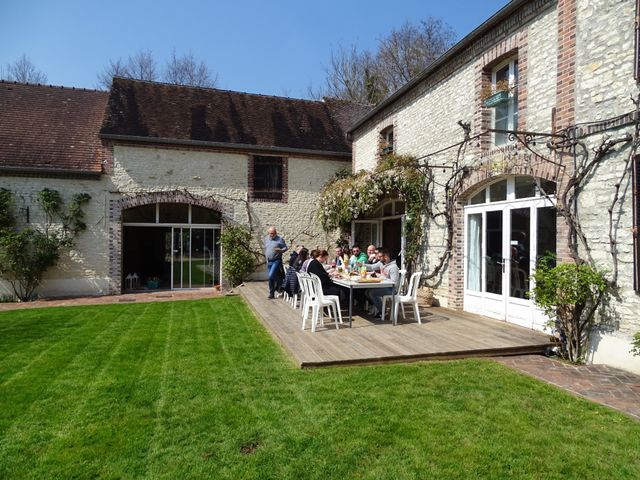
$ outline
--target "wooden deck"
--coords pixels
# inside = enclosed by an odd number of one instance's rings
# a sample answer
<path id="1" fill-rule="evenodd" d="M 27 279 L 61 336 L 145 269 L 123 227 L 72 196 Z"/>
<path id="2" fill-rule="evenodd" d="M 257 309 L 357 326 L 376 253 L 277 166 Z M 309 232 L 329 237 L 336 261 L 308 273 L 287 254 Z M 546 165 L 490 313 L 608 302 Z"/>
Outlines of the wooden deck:
<path id="1" fill-rule="evenodd" d="M 543 353 L 551 344 L 547 335 L 501 321 L 439 307 L 420 308 L 422 325 L 414 321 L 407 308 L 407 320 L 399 319 L 395 327 L 388 321 L 382 322 L 354 314 L 352 329 L 346 323 L 337 330 L 331 320 L 325 318 L 325 325 L 312 334 L 309 321 L 305 332 L 301 328 L 301 311 L 293 309 L 281 299 L 267 300 L 268 287 L 266 282 L 250 282 L 237 289 L 261 321 L 276 339 L 289 353 L 301 368 L 341 365 L 452 359 L 458 358 L 515 355 Z"/>

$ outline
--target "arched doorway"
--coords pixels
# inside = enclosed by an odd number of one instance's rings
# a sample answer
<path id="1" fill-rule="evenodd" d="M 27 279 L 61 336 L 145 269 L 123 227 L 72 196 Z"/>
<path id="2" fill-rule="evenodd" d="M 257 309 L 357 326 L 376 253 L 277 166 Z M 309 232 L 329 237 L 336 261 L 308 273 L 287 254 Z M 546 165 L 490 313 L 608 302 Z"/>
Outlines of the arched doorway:
<path id="1" fill-rule="evenodd" d="M 547 319 L 533 304 L 528 294 L 532 286 L 530 277 L 542 257 L 556 253 L 555 183 L 541 179 L 537 181 L 528 176 L 508 176 L 500 179 L 472 195 L 464 208 L 465 242 L 464 310 L 507 321 L 531 328 L 543 329 Z"/>
<path id="2" fill-rule="evenodd" d="M 404 233 L 405 201 L 397 199 L 386 199 L 378 204 L 371 214 L 353 221 L 352 224 L 352 243 L 360 245 L 363 250 L 369 245 L 373 245 L 389 249 L 393 258 L 401 258 L 404 250 Z"/>
<path id="3" fill-rule="evenodd" d="M 211 209 L 185 203 L 163 203 L 157 202 L 126 209 L 122 211 L 122 290 L 151 289 L 180 289 L 212 287 L 220 283 L 220 246 L 219 242 L 221 218 L 220 213 Z"/>

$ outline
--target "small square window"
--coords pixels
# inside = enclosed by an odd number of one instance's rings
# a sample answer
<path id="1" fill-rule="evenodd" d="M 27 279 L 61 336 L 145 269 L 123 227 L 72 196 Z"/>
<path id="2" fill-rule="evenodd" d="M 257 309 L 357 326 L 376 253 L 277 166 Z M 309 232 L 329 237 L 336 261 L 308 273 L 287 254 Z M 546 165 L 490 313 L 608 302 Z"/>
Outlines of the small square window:
<path id="1" fill-rule="evenodd" d="M 279 200 L 283 199 L 283 157 L 253 156 L 253 193 L 252 195 L 254 199 Z"/>

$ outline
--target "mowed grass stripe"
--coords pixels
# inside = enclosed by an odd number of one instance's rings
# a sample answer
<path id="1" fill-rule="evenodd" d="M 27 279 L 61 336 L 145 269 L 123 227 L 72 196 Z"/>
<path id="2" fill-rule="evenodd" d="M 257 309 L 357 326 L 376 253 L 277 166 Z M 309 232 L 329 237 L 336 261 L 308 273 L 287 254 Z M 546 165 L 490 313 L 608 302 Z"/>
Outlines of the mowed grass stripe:
<path id="1" fill-rule="evenodd" d="M 70 360 L 55 378 L 48 382 L 45 396 L 26 415 L 16 421 L 15 426 L 21 429 L 20 434 L 26 444 L 31 448 L 44 448 L 54 454 L 47 455 L 40 452 L 35 456 L 37 465 L 44 471 L 51 472 L 66 464 L 66 457 L 64 453 L 76 445 L 78 439 L 91 438 L 91 424 L 96 421 L 100 422 L 107 416 L 112 414 L 117 415 L 117 406 L 122 397 L 115 402 L 113 392 L 104 393 L 110 383 L 121 385 L 124 378 L 105 379 L 106 372 L 113 368 L 110 364 L 126 342 L 139 319 L 140 307 L 126 309 L 124 306 L 113 306 L 106 310 L 111 317 L 110 326 L 85 344 L 87 348 L 68 356 Z M 126 368 L 118 369 L 113 376 L 125 376 L 131 369 L 127 363 Z M 53 414 L 44 418 L 39 414 L 43 411 L 49 411 Z M 34 418 L 41 418 L 41 422 L 33 422 Z M 117 393 L 122 394 L 125 389 L 121 389 Z M 48 432 L 48 436 L 43 436 L 43 432 Z"/>
<path id="2" fill-rule="evenodd" d="M 640 423 L 484 360 L 308 370 L 296 369 L 238 297 L 189 302 L 174 302 L 127 310 L 140 316 L 133 328 L 119 318 L 118 325 L 124 340 L 110 343 L 116 352 L 102 369 L 89 361 L 86 374 L 77 368 L 78 385 L 91 385 L 90 376 L 103 372 L 102 380 L 87 392 L 76 389 L 63 399 L 67 403 L 86 401 L 79 412 L 68 406 L 62 413 L 77 412 L 79 421 L 60 427 L 67 418 L 56 414 L 57 403 L 34 411 L 27 429 L 35 433 L 38 422 L 45 435 L 64 434 L 34 448 L 15 431 L 2 440 L 5 446 L 18 440 L 9 458 L 0 451 L 0 478 L 205 478 L 228 479 L 255 478 L 586 478 L 640 478 L 640 459 L 637 454 Z M 89 322 L 103 307 L 92 307 L 83 321 Z M 0 388 L 0 399 L 8 391 Z"/>
<path id="3" fill-rule="evenodd" d="M 77 336 L 83 336 L 84 332 L 94 332 L 107 327 L 109 322 L 101 323 L 101 319 L 105 319 L 106 315 L 101 311 L 96 319 L 91 323 L 80 321 L 86 314 L 84 309 L 78 309 L 70 315 L 65 317 L 64 312 L 59 310 L 50 312 L 33 309 L 18 317 L 21 321 L 16 321 L 16 328 L 12 328 L 10 334 L 0 335 L 0 387 L 5 386 L 17 376 L 22 374 L 43 358 L 49 357 L 51 351 L 62 345 L 62 348 L 81 346 L 77 344 Z M 0 323 L 12 324 L 16 312 L 2 312 L 0 316 Z"/>
<path id="4" fill-rule="evenodd" d="M 54 338 L 51 347 L 43 346 L 42 351 L 36 354 L 32 361 L 26 363 L 22 370 L 16 373 L 1 387 L 5 394 L 0 397 L 0 435 L 16 423 L 21 428 L 19 423 L 34 415 L 31 411 L 56 407 L 56 410 L 68 408 L 74 403 L 65 403 L 65 394 L 75 399 L 76 389 L 82 387 L 73 383 L 91 374 L 92 362 L 101 360 L 100 352 L 110 352 L 113 343 L 121 336 L 121 328 L 114 316 L 119 314 L 117 310 L 96 311 L 89 321 L 83 321 L 61 341 Z M 46 322 L 48 317 L 41 315 L 41 321 Z"/>
<path id="5" fill-rule="evenodd" d="M 152 346 L 158 324 L 159 310 L 147 304 L 127 309 L 127 325 L 122 326 L 120 340 L 113 345 L 111 354 L 106 356 L 101 368 L 93 377 L 84 381 L 85 395 L 74 411 L 69 411 L 54 444 L 51 455 L 41 457 L 40 462 L 42 471 L 58 472 L 67 468 L 68 458 L 58 452 L 75 451 L 84 452 L 83 456 L 92 460 L 79 466 L 87 476 L 93 476 L 105 462 L 109 465 L 109 474 L 117 477 L 141 467 L 137 461 L 135 469 L 130 465 L 131 459 L 138 458 L 140 450 L 146 449 L 148 433 L 152 427 L 152 407 L 157 395 L 158 375 L 151 375 L 144 383 L 139 381 L 149 353 L 157 354 L 157 345 L 154 351 Z M 112 448 L 102 453 L 99 445 L 84 439 L 102 439 L 106 432 Z M 101 427 L 107 423 L 114 427 L 113 431 L 104 432 Z M 121 458 L 128 458 L 128 462 L 120 462 Z"/>

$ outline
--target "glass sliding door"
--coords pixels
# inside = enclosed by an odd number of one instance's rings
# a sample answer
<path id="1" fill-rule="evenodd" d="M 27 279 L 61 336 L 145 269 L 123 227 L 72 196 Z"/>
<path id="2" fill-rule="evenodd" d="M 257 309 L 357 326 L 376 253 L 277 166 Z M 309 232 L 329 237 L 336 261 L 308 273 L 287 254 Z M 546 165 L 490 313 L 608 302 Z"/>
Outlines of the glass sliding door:
<path id="1" fill-rule="evenodd" d="M 193 228 L 191 232 L 192 245 L 190 266 L 191 264 L 191 288 L 213 287 L 215 275 L 215 230 L 204 228 Z"/>
<path id="2" fill-rule="evenodd" d="M 172 262 L 172 289 L 189 288 L 197 288 L 212 287 L 218 279 L 219 261 L 216 253 L 219 243 L 216 233 L 218 230 L 214 228 L 173 227 L 172 232 L 173 243 Z"/>

